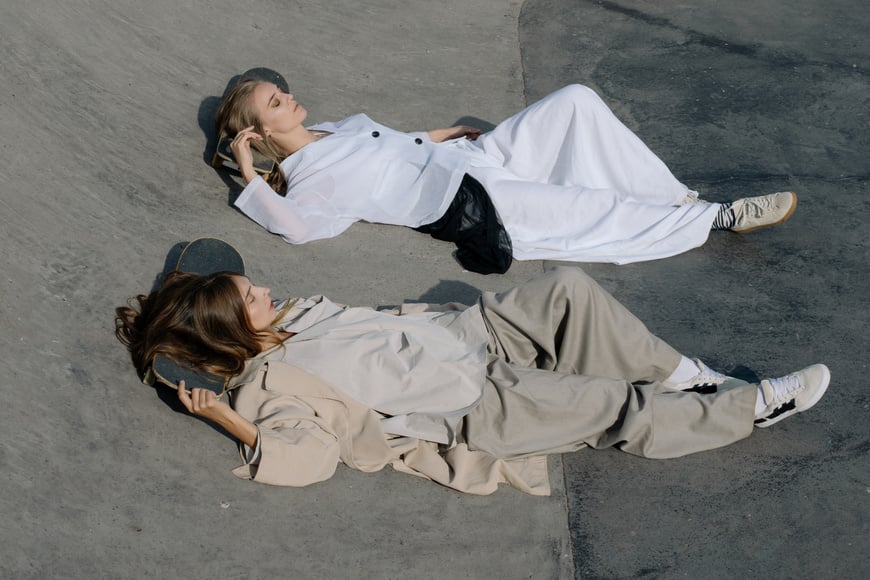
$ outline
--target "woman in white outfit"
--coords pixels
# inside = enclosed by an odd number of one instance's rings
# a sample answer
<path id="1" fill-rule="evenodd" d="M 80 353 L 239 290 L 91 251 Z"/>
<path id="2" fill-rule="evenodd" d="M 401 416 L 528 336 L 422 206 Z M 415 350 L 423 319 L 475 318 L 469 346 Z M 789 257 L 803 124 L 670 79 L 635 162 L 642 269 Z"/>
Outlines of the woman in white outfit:
<path id="1" fill-rule="evenodd" d="M 701 202 L 696 192 L 681 184 L 637 136 L 621 123 L 592 89 L 579 85 L 565 86 L 484 133 L 467 125 L 411 134 L 395 131 L 359 114 L 338 122 L 304 127 L 307 111 L 289 94 L 273 83 L 244 78 L 227 93 L 215 118 L 220 131 L 234 137 L 231 147 L 247 185 L 235 203 L 246 215 L 292 244 L 336 236 L 358 220 L 415 227 L 460 245 L 499 245 L 518 260 L 542 259 L 623 264 L 672 256 L 703 244 L 712 228 L 743 233 L 784 222 L 794 210 L 797 196 L 789 191 L 723 204 Z M 462 239 L 444 230 L 476 216 L 484 223 L 487 211 L 492 214 L 484 229 L 501 229 L 501 241 L 491 234 Z M 275 160 L 281 169 L 272 173 L 269 184 L 254 171 L 251 146 Z"/>

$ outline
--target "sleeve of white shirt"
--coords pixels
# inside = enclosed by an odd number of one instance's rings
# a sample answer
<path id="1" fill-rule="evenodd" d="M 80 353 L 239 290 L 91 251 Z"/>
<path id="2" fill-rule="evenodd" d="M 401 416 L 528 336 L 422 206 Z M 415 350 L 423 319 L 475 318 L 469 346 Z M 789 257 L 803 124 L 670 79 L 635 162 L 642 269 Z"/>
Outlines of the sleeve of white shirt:
<path id="1" fill-rule="evenodd" d="M 351 226 L 357 219 L 330 214 L 325 208 L 314 205 L 301 207 L 293 199 L 279 195 L 258 175 L 245 188 L 235 202 L 236 206 L 249 217 L 270 232 L 279 235 L 288 243 L 299 244 L 314 240 L 335 237 Z"/>

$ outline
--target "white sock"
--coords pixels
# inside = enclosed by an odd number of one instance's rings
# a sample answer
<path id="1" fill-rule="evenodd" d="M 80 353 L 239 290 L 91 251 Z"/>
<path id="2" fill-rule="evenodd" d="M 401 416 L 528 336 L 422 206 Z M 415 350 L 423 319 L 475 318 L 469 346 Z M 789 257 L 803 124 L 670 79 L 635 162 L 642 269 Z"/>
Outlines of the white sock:
<path id="1" fill-rule="evenodd" d="M 677 367 L 667 379 L 664 381 L 671 384 L 680 384 L 689 381 L 699 374 L 700 370 L 694 361 L 684 356 L 681 356 L 681 360 Z"/>
<path id="2" fill-rule="evenodd" d="M 755 415 L 756 419 L 760 419 L 767 406 L 764 400 L 763 392 L 760 383 L 757 387 L 757 397 L 755 405 Z"/>

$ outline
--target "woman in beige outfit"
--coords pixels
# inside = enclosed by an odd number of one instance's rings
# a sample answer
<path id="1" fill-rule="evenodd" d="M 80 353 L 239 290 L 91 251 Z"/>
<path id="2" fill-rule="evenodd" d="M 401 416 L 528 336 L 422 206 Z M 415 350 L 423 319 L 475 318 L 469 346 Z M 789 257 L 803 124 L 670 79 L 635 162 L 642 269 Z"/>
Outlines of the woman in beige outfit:
<path id="1" fill-rule="evenodd" d="M 535 494 L 548 494 L 545 454 L 611 446 L 648 458 L 671 458 L 726 445 L 814 405 L 824 393 L 831 377 L 825 365 L 814 365 L 792 374 L 751 384 L 713 372 L 701 362 L 688 359 L 651 333 L 638 319 L 578 268 L 558 268 L 504 293 L 485 293 L 474 307 L 405 305 L 391 312 L 339 306 L 320 296 L 291 303 L 272 302 L 268 289 L 254 286 L 247 278 L 227 272 L 203 277 L 175 272 L 150 297 L 140 296 L 138 308 L 118 308 L 117 335 L 128 347 L 139 370 L 144 371 L 158 354 L 196 363 L 201 368 L 230 377 L 230 404 L 206 390 L 178 388 L 178 397 L 189 411 L 219 424 L 239 439 L 244 463 L 235 474 L 269 484 L 301 486 L 330 478 L 339 463 L 364 471 L 376 471 L 387 465 L 469 493 L 492 493 L 501 482 Z"/>

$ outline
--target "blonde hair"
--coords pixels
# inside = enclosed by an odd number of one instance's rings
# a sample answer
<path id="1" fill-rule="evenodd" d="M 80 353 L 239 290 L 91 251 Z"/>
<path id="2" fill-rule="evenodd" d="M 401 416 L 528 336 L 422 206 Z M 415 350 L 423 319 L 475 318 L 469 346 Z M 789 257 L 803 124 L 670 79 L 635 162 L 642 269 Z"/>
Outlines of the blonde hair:
<path id="1" fill-rule="evenodd" d="M 259 79 L 250 78 L 241 80 L 228 91 L 221 102 L 215 116 L 215 123 L 218 135 L 225 134 L 232 138 L 245 128 L 251 126 L 264 139 L 260 141 L 250 140 L 251 147 L 274 162 L 277 167 L 270 174 L 267 181 L 272 188 L 280 195 L 286 195 L 287 181 L 279 166 L 281 162 L 287 155 L 265 132 L 253 106 L 251 95 L 257 86 L 267 82 Z"/>

